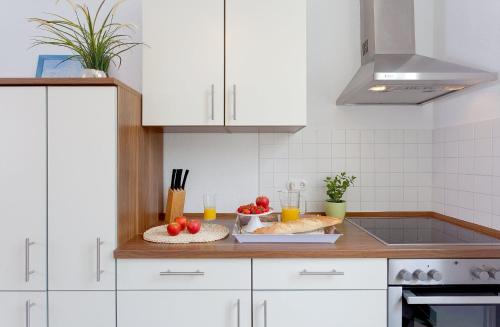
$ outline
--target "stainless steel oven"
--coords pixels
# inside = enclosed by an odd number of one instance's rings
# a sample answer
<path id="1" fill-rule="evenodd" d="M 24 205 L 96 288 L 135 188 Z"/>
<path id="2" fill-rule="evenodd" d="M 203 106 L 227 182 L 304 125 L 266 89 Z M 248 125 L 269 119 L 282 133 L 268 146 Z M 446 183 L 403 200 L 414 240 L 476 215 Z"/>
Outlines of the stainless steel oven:
<path id="1" fill-rule="evenodd" d="M 468 259 L 464 260 L 436 259 L 429 260 L 423 259 L 389 260 L 388 279 L 389 284 L 388 299 L 388 327 L 500 327 L 500 260 L 490 260 Z"/>

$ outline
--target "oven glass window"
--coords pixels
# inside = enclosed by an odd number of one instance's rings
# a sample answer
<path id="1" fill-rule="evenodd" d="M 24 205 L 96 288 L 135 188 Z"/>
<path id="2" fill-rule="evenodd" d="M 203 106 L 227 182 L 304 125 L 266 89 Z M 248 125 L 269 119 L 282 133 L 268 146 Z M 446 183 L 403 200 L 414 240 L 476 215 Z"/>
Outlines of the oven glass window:
<path id="1" fill-rule="evenodd" d="M 403 327 L 500 327 L 500 304 L 481 304 L 473 303 L 479 298 L 485 297 L 495 299 L 499 296 L 497 291 L 481 287 L 472 288 L 468 287 L 459 288 L 453 287 L 444 287 L 440 288 L 412 289 L 410 291 L 410 302 L 427 302 L 426 300 L 432 298 L 432 303 L 427 303 L 409 304 L 407 300 L 403 298 Z M 450 300 L 458 304 L 450 304 Z"/>

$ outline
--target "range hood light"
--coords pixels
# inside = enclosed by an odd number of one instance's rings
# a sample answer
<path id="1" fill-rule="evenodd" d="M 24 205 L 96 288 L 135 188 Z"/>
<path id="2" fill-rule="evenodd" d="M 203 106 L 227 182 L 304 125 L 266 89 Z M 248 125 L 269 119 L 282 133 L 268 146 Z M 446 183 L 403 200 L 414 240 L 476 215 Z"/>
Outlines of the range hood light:
<path id="1" fill-rule="evenodd" d="M 370 87 L 369 90 L 373 92 L 382 92 L 387 91 L 387 87 L 384 85 L 375 85 L 377 86 Z"/>
<path id="2" fill-rule="evenodd" d="M 445 91 L 450 92 L 463 90 L 466 87 L 464 86 L 446 86 L 442 89 Z"/>

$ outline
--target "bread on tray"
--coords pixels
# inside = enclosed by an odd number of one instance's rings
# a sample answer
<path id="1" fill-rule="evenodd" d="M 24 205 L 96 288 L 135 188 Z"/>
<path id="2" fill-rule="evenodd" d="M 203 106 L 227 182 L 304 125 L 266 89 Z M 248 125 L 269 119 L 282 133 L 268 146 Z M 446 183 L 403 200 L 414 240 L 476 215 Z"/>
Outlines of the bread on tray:
<path id="1" fill-rule="evenodd" d="M 255 234 L 287 234 L 302 233 L 311 232 L 316 230 L 333 226 L 341 223 L 343 219 L 325 216 L 315 216 L 317 217 L 306 218 L 302 218 L 294 221 L 274 223 L 273 225 L 259 228 L 254 231 Z"/>

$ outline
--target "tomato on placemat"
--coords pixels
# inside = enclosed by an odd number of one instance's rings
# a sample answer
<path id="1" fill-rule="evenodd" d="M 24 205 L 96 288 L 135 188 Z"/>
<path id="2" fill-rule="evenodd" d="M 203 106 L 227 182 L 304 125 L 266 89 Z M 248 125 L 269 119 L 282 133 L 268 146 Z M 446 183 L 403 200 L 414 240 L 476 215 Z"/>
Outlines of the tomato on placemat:
<path id="1" fill-rule="evenodd" d="M 181 226 L 179 223 L 174 222 L 167 225 L 167 231 L 170 236 L 175 236 L 179 234 L 182 231 Z"/>

